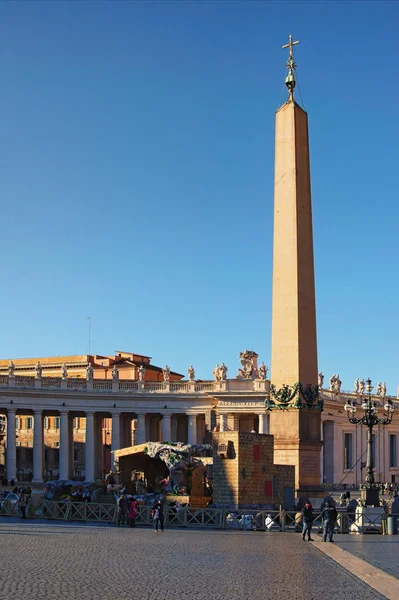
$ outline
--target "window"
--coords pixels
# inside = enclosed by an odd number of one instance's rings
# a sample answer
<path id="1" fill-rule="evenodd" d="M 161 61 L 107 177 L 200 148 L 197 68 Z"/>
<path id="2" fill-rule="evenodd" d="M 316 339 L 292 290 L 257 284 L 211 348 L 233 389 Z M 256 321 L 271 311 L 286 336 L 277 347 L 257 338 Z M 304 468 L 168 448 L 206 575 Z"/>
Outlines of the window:
<path id="1" fill-rule="evenodd" d="M 390 468 L 398 467 L 397 466 L 397 438 L 396 434 L 390 434 L 389 437 L 389 464 Z"/>
<path id="2" fill-rule="evenodd" d="M 49 417 L 44 417 L 44 429 L 49 429 Z"/>
<path id="3" fill-rule="evenodd" d="M 15 425 L 16 429 L 20 429 L 21 427 L 21 419 L 20 417 L 16 417 L 15 420 Z"/>
<path id="4" fill-rule="evenodd" d="M 351 469 L 353 465 L 353 437 L 351 433 L 345 433 L 344 436 L 344 469 L 347 470 Z"/>
<path id="5" fill-rule="evenodd" d="M 78 429 L 79 427 L 79 421 L 78 417 L 75 417 L 73 420 L 73 427 L 74 429 Z"/>
<path id="6" fill-rule="evenodd" d="M 33 429 L 33 418 L 31 417 L 27 417 L 26 420 L 26 429 Z"/>
<path id="7" fill-rule="evenodd" d="M 54 428 L 56 429 L 60 429 L 60 417 L 54 417 Z"/>

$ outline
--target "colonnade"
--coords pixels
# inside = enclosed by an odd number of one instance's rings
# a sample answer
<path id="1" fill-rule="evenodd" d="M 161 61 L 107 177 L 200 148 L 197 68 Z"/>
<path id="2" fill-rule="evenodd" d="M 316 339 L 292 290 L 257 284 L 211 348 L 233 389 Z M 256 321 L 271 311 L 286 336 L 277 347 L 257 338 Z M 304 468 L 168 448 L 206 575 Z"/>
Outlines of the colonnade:
<path id="1" fill-rule="evenodd" d="M 180 441 L 192 444 L 202 444 L 204 440 L 206 415 L 202 413 L 173 413 L 157 414 L 140 412 L 130 413 L 113 413 L 106 415 L 92 411 L 84 412 L 85 420 L 85 479 L 89 481 L 94 480 L 101 470 L 100 462 L 101 454 L 98 447 L 103 444 L 102 435 L 102 420 L 111 416 L 112 421 L 111 436 L 111 469 L 113 465 L 113 456 L 112 451 L 132 445 L 131 432 L 132 419 L 137 419 L 136 444 L 141 444 L 147 441 Z M 66 480 L 72 477 L 73 454 L 73 431 L 72 420 L 77 412 L 60 410 L 59 441 L 59 480 Z M 33 410 L 33 482 L 38 483 L 43 482 L 44 467 L 44 430 L 43 426 L 44 410 Z M 7 408 L 7 452 L 6 465 L 7 479 L 15 481 L 17 476 L 16 425 L 17 409 Z M 18 413 L 23 414 L 27 412 L 20 409 Z"/>

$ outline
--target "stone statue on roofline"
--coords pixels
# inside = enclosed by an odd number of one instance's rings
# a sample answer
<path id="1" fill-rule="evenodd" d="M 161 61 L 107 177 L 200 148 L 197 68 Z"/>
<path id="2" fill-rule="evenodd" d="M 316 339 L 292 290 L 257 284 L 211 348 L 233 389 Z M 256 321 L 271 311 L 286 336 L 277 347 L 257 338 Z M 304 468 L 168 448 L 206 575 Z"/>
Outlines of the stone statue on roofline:
<path id="1" fill-rule="evenodd" d="M 360 382 L 359 378 L 356 378 L 354 382 L 354 393 L 359 394 L 360 386 Z"/>
<path id="2" fill-rule="evenodd" d="M 335 386 L 336 376 L 334 373 L 330 378 L 329 383 L 329 387 L 330 391 L 334 391 L 335 390 Z"/>
<path id="3" fill-rule="evenodd" d="M 188 378 L 190 382 L 194 382 L 195 380 L 195 370 L 193 366 L 191 364 L 188 369 Z"/>
<path id="4" fill-rule="evenodd" d="M 119 372 L 117 367 L 115 363 L 112 370 L 112 378 L 115 382 L 116 381 L 119 379 Z"/>
<path id="5" fill-rule="evenodd" d="M 241 352 L 239 356 L 242 367 L 238 369 L 238 373 L 235 378 L 246 379 L 254 379 L 258 375 L 257 360 L 258 354 L 252 351 L 248 351 L 247 349 L 243 352 Z"/>
<path id="6" fill-rule="evenodd" d="M 365 383 L 364 378 L 362 378 L 359 383 L 359 394 L 362 395 L 364 394 L 365 390 Z"/>
<path id="7" fill-rule="evenodd" d="M 36 378 L 40 379 L 42 375 L 42 367 L 40 363 L 40 361 L 39 360 L 35 368 L 36 372 Z"/>
<path id="8" fill-rule="evenodd" d="M 170 369 L 167 364 L 163 369 L 163 377 L 165 382 L 169 382 L 170 380 Z"/>
<path id="9" fill-rule="evenodd" d="M 143 365 L 141 364 L 138 369 L 138 380 L 141 382 L 143 382 L 145 378 L 145 371 L 146 371 Z"/>
<path id="10" fill-rule="evenodd" d="M 214 376 L 215 381 L 225 381 L 227 376 L 228 367 L 225 365 L 223 361 L 219 367 L 218 363 L 212 372 Z"/>
<path id="11" fill-rule="evenodd" d="M 380 382 L 378 382 L 376 388 L 376 395 L 380 397 L 381 396 L 382 388 L 382 383 Z"/>
<path id="12" fill-rule="evenodd" d="M 86 379 L 90 381 L 91 380 L 93 380 L 93 376 L 94 370 L 92 364 L 89 362 L 86 368 Z"/>
<path id="13" fill-rule="evenodd" d="M 66 364 L 64 363 L 61 368 L 61 376 L 63 380 L 67 379 L 68 375 Z"/>
<path id="14" fill-rule="evenodd" d="M 11 378 L 15 377 L 15 366 L 12 360 L 11 360 L 8 367 L 8 376 Z"/>
<path id="15" fill-rule="evenodd" d="M 324 376 L 322 372 L 320 372 L 318 376 L 318 384 L 319 388 L 322 388 L 324 383 Z"/>
<path id="16" fill-rule="evenodd" d="M 386 396 L 387 391 L 386 382 L 383 382 L 381 388 L 381 398 L 385 398 Z"/>
<path id="17" fill-rule="evenodd" d="M 266 380 L 267 379 L 268 367 L 262 362 L 258 370 L 258 378 L 262 380 Z"/>
<path id="18" fill-rule="evenodd" d="M 228 368 L 227 367 L 224 363 L 223 361 L 219 368 L 219 381 L 226 381 Z"/>
<path id="19" fill-rule="evenodd" d="M 330 386 L 330 391 L 332 391 L 336 393 L 340 393 L 342 383 L 339 377 L 339 374 L 333 374 L 330 378 L 329 382 Z"/>

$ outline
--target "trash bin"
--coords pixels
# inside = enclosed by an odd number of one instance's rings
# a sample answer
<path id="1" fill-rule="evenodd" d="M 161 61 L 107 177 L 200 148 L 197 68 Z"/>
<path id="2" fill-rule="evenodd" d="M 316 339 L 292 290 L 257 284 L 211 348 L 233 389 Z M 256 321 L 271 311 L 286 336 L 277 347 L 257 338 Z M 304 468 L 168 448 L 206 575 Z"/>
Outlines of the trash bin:
<path id="1" fill-rule="evenodd" d="M 387 519 L 387 531 L 388 535 L 397 535 L 398 533 L 398 521 L 396 516 L 389 516 Z"/>

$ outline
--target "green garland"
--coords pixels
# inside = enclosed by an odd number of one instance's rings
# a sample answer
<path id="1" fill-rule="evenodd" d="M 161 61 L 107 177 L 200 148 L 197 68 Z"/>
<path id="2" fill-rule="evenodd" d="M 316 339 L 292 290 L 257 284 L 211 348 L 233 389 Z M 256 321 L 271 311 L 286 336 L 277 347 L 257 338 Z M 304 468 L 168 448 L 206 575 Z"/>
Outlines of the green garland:
<path id="1" fill-rule="evenodd" d="M 270 387 L 271 398 L 267 398 L 265 401 L 266 410 L 271 410 L 278 409 L 282 410 L 290 408 L 300 409 L 305 407 L 312 410 L 318 410 L 323 411 L 324 402 L 319 395 L 319 387 L 309 385 L 304 387 L 301 382 L 297 382 L 293 386 L 283 385 L 283 387 L 278 390 L 273 384 Z"/>

